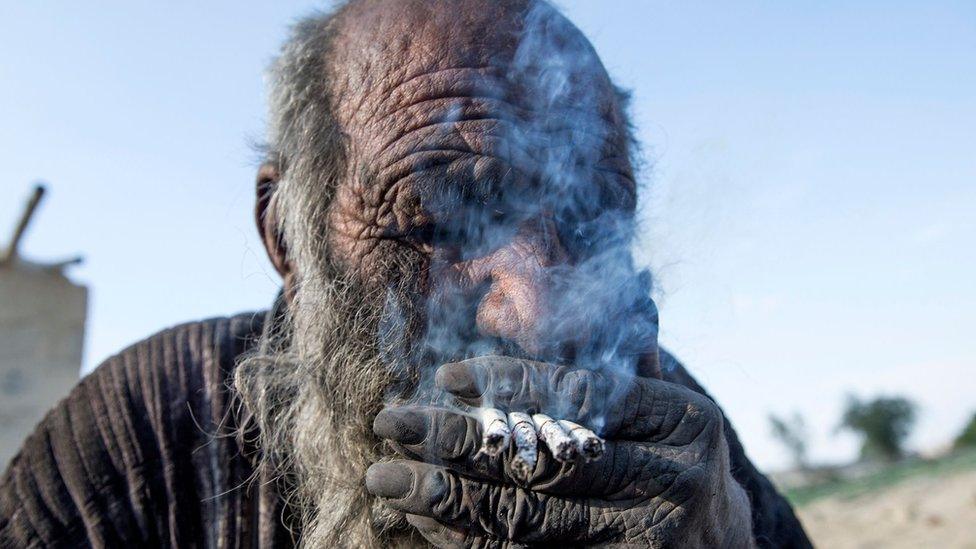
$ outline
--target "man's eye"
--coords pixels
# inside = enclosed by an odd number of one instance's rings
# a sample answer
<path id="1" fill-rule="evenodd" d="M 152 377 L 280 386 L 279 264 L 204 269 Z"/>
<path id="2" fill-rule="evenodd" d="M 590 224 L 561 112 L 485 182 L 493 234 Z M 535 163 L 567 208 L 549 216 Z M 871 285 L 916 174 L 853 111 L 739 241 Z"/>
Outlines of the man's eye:
<path id="1" fill-rule="evenodd" d="M 588 220 L 575 217 L 568 217 L 557 221 L 556 225 L 558 234 L 561 242 L 570 255 L 578 259 L 585 258 L 600 250 L 612 245 L 610 240 L 614 233 L 614 223 L 603 217 Z"/>
<path id="2" fill-rule="evenodd" d="M 438 237 L 438 229 L 436 225 L 432 223 L 426 223 L 411 228 L 405 232 L 404 236 L 409 239 L 419 243 L 428 244 L 434 244 Z"/>
<path id="3" fill-rule="evenodd" d="M 459 206 L 457 211 L 452 212 L 451 218 L 436 221 L 432 220 L 396 230 L 389 231 L 386 237 L 402 239 L 425 246 L 453 249 L 461 257 L 470 258 L 488 254 L 493 250 L 505 245 L 514 235 L 517 228 L 512 216 L 502 209 L 495 207 L 486 207 L 482 204 L 475 207 L 470 206 L 466 207 Z"/>

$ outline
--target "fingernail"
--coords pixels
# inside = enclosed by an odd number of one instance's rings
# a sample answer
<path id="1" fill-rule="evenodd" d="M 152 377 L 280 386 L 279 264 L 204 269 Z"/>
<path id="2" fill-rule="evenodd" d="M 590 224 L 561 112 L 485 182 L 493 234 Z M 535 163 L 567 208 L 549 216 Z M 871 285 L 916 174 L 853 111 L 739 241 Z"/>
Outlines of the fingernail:
<path id="1" fill-rule="evenodd" d="M 437 371 L 435 375 L 435 384 L 441 389 L 462 397 L 467 397 L 472 398 L 481 396 L 482 392 L 479 388 L 478 377 L 474 369 L 473 365 L 462 363 L 450 363 L 441 366 Z"/>
<path id="2" fill-rule="evenodd" d="M 403 444 L 411 445 L 420 443 L 426 439 L 428 427 L 426 416 L 417 412 L 400 408 L 386 408 L 379 413 L 374 420 L 373 430 L 376 435 Z"/>
<path id="3" fill-rule="evenodd" d="M 394 499 L 399 499 L 410 493 L 413 485 L 413 474 L 412 470 L 400 463 L 393 462 L 374 464 L 368 468 L 365 479 L 367 490 L 375 496 Z"/>

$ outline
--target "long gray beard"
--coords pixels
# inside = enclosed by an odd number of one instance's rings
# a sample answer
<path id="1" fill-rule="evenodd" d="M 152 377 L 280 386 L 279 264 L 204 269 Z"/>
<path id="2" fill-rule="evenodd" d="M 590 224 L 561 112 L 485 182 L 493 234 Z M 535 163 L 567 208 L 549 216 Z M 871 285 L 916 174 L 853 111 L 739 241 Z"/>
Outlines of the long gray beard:
<path id="1" fill-rule="evenodd" d="M 397 387 L 415 384 L 407 356 L 412 335 L 411 294 L 406 288 L 371 290 L 331 270 L 314 277 L 305 276 L 280 327 L 289 332 L 287 337 L 272 333 L 286 343 L 277 347 L 266 343 L 259 352 L 242 360 L 236 369 L 234 383 L 247 417 L 245 428 L 256 428 L 262 465 L 276 475 L 291 513 L 303 547 L 384 547 L 419 544 L 401 515 L 383 508 L 365 491 L 364 478 L 367 467 L 390 456 L 371 430 L 372 420 Z"/>

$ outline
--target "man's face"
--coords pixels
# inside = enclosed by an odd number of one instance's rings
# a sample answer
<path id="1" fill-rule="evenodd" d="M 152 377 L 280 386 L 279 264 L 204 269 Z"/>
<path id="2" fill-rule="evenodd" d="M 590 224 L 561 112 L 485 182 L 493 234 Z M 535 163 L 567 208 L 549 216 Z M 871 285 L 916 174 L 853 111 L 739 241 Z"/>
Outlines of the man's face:
<path id="1" fill-rule="evenodd" d="M 605 360 L 609 346 L 620 347 L 619 323 L 640 293 L 646 298 L 649 282 L 635 278 L 629 254 L 636 191 L 628 155 L 627 135 L 616 93 L 590 45 L 568 21 L 546 7 L 524 14 L 500 2 L 486 9 L 484 2 L 453 2 L 449 14 L 440 3 L 417 3 L 412 9 L 390 10 L 356 6 L 344 15 L 332 61 L 336 115 L 347 146 L 347 168 L 328 211 L 327 230 L 331 259 L 341 271 L 382 297 L 382 288 L 400 288 L 394 299 L 385 299 L 385 326 L 376 337 L 407 335 L 417 357 L 436 363 L 484 353 L 519 354 L 556 362 Z M 639 348 L 621 350 L 628 356 L 654 352 L 655 318 L 642 321 Z"/>
<path id="2" fill-rule="evenodd" d="M 276 112 L 291 112 L 304 94 L 321 93 L 330 100 L 332 117 L 309 107 L 297 121 L 277 121 L 294 158 L 283 158 L 284 172 L 266 210 L 281 220 L 263 225 L 271 258 L 285 277 L 290 302 L 289 344 L 237 366 L 235 385 L 259 427 L 266 457 L 295 480 L 294 502 L 306 519 L 304 538 L 314 547 L 355 523 L 370 533 L 376 525 L 403 525 L 402 517 L 377 504 L 359 482 L 367 467 L 391 452 L 372 433 L 372 421 L 384 404 L 408 393 L 435 399 L 432 378 L 436 366 L 475 355 L 504 354 L 575 367 L 645 375 L 657 375 L 657 312 L 649 297 L 650 275 L 636 272 L 630 254 L 636 196 L 626 123 L 616 91 L 591 47 L 579 31 L 546 4 L 512 0 L 404 0 L 400 2 L 353 2 L 332 20 L 330 53 L 322 58 L 300 39 L 284 57 L 288 73 L 324 79 L 285 84 L 274 99 Z M 318 132 L 334 122 L 341 139 L 341 156 L 323 146 Z M 283 226 L 287 253 L 274 229 Z"/>

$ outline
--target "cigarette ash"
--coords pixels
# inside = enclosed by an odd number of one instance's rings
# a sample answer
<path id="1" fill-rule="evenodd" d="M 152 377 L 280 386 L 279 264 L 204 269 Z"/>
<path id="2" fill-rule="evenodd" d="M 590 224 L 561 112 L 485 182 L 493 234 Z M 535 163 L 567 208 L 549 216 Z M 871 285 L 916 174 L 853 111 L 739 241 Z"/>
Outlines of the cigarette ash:
<path id="1" fill-rule="evenodd" d="M 534 414 L 532 417 L 533 423 L 538 433 L 539 440 L 544 442 L 552 455 L 559 461 L 564 462 L 573 461 L 579 453 L 578 444 L 558 422 L 549 416 L 542 414 Z"/>
<path id="2" fill-rule="evenodd" d="M 492 408 L 481 408 L 479 411 L 479 418 L 482 426 L 483 434 L 482 446 L 480 451 L 489 456 L 495 456 L 499 454 L 507 448 L 511 439 L 511 430 L 506 416 L 502 411 Z"/>
<path id="3" fill-rule="evenodd" d="M 604 453 L 604 440 L 597 435 L 591 430 L 573 422 L 566 420 L 559 420 L 560 425 L 572 438 L 576 443 L 583 458 L 588 461 L 599 459 Z"/>
<path id="4" fill-rule="evenodd" d="M 513 473 L 518 480 L 527 481 L 533 472 L 538 458 L 538 439 L 531 417 L 527 414 L 520 412 L 509 412 L 508 417 L 516 452 L 515 456 L 510 463 Z"/>
<path id="5" fill-rule="evenodd" d="M 510 447 L 514 448 L 514 456 L 510 463 L 513 475 L 518 480 L 525 482 L 531 477 L 538 459 L 539 442 L 543 442 L 552 456 L 559 462 L 571 462 L 581 456 L 587 461 L 598 459 L 604 454 L 604 441 L 591 430 L 573 422 L 565 420 L 557 420 L 544 414 L 528 414 L 520 412 L 511 412 L 507 414 L 495 408 L 479 408 L 478 415 L 483 434 L 480 453 L 489 456 L 497 456 Z"/>

